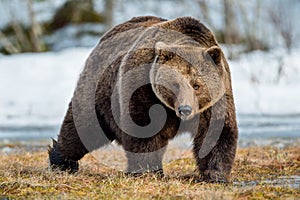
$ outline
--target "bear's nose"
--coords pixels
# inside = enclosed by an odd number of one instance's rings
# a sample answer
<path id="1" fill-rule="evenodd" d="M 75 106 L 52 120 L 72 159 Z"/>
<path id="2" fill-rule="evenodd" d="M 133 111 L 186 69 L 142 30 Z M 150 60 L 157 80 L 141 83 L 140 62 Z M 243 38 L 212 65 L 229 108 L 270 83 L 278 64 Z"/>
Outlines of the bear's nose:
<path id="1" fill-rule="evenodd" d="M 184 106 L 179 106 L 178 111 L 180 115 L 187 116 L 191 114 L 192 110 L 192 108 L 191 107 L 187 105 L 182 105 Z"/>

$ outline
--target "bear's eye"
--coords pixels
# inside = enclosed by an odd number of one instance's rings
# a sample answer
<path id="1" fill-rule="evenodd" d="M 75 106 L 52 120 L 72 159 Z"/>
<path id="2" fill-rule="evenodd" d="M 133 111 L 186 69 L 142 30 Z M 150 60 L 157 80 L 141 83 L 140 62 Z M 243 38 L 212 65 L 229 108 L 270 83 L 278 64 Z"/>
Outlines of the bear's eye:
<path id="1" fill-rule="evenodd" d="M 194 90 L 199 90 L 200 86 L 196 84 L 193 85 Z"/>

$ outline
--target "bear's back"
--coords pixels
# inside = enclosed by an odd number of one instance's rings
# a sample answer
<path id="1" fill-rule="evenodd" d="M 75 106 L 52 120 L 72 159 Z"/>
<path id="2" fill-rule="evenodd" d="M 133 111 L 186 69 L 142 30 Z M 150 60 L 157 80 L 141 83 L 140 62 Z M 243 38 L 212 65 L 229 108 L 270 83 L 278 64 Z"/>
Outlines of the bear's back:
<path id="1" fill-rule="evenodd" d="M 141 16 L 139 17 L 135 17 L 128 21 L 118 25 L 114 27 L 104 35 L 101 39 L 101 41 L 107 40 L 108 39 L 114 36 L 119 33 L 128 31 L 131 29 L 135 29 L 143 27 L 144 28 L 150 27 L 154 25 L 168 20 L 165 19 L 152 16 Z"/>

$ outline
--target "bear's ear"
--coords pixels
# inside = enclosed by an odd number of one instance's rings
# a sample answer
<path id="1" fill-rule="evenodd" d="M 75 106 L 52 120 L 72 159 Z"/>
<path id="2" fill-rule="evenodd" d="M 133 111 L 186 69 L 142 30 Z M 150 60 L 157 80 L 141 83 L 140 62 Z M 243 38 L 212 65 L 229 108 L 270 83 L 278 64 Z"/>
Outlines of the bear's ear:
<path id="1" fill-rule="evenodd" d="M 207 59 L 211 60 L 213 61 L 215 65 L 220 66 L 222 61 L 222 54 L 221 49 L 217 46 L 213 46 L 206 50 Z"/>
<path id="2" fill-rule="evenodd" d="M 171 59 L 174 56 L 175 52 L 173 52 L 171 47 L 166 44 L 162 42 L 157 42 L 155 46 L 155 54 L 158 56 L 159 60 L 163 61 L 167 61 Z"/>

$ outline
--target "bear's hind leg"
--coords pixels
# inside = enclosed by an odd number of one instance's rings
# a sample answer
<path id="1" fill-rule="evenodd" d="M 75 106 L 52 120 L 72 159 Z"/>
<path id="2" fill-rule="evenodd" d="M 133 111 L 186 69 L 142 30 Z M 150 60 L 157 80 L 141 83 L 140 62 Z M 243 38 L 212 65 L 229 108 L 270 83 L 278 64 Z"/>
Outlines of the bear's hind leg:
<path id="1" fill-rule="evenodd" d="M 78 171 L 79 165 L 78 160 L 82 158 L 88 151 L 82 143 L 76 129 L 73 118 L 72 109 L 72 101 L 69 105 L 68 110 L 65 117 L 59 133 L 57 142 L 53 139 L 52 147 L 49 146 L 48 155 L 49 153 L 49 160 L 51 169 L 57 169 L 63 171 L 67 171 L 71 173 Z"/>
<path id="2" fill-rule="evenodd" d="M 67 171 L 71 173 L 73 173 L 77 172 L 79 168 L 79 164 L 78 161 L 73 160 L 69 160 L 64 157 L 59 150 L 58 145 L 56 140 L 52 139 L 53 145 L 52 143 L 52 148 L 50 145 L 48 151 L 49 156 L 49 160 L 51 169 L 55 170 L 57 169 L 63 171 Z"/>
<path id="3" fill-rule="evenodd" d="M 48 152 L 49 154 L 50 167 L 53 169 L 58 169 L 62 171 L 68 171 L 71 173 L 78 171 L 79 166 L 78 161 L 86 154 L 91 151 L 111 142 L 106 136 L 96 133 L 92 133 L 96 131 L 88 127 L 91 126 L 86 119 L 81 120 L 80 123 L 88 124 L 87 129 L 82 132 L 80 136 L 77 131 L 73 117 L 72 102 L 71 102 L 68 109 L 67 113 L 62 124 L 60 132 L 58 136 L 58 141 L 53 140 L 53 146 L 49 148 Z M 87 145 L 88 149 L 84 146 Z"/>

